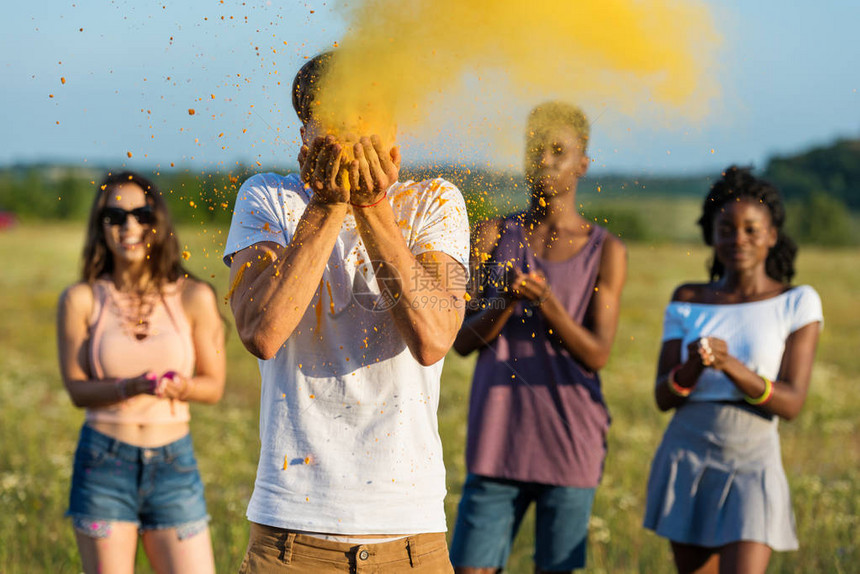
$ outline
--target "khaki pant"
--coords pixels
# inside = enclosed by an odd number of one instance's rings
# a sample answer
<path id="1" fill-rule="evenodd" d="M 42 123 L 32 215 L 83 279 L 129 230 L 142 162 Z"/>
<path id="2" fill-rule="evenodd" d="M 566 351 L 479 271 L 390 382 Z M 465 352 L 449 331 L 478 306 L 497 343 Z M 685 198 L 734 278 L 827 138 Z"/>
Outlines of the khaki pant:
<path id="1" fill-rule="evenodd" d="M 327 574 L 331 573 L 360 574 L 386 574 L 390 573 L 427 574 L 450 574 L 454 571 L 450 562 L 444 533 L 431 533 L 412 535 L 389 542 L 369 544 L 341 543 L 323 540 L 283 529 L 252 523 L 248 548 L 238 574 L 300 573 Z"/>

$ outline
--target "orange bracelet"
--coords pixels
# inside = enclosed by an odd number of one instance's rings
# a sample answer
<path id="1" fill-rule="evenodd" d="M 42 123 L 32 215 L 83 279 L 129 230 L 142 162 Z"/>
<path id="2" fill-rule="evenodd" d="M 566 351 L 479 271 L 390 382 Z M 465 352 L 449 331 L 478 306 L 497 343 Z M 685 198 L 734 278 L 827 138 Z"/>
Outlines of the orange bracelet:
<path id="1" fill-rule="evenodd" d="M 684 398 L 689 397 L 693 390 L 694 386 L 689 388 L 681 386 L 675 381 L 675 375 L 682 366 L 680 363 L 671 369 L 668 375 L 667 384 L 671 392 L 677 396 Z"/>

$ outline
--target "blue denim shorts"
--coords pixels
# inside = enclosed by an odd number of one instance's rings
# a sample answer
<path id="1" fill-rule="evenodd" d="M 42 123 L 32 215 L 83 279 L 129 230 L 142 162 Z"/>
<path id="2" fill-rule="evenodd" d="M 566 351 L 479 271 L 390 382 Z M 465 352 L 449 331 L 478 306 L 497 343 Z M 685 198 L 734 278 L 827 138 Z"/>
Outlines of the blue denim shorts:
<path id="1" fill-rule="evenodd" d="M 509 556 L 512 543 L 527 509 L 533 501 L 536 505 L 536 525 L 534 561 L 538 568 L 549 571 L 568 571 L 585 567 L 588 526 L 595 493 L 595 488 L 575 488 L 491 478 L 469 474 L 463 488 L 450 553 L 451 561 L 455 567 L 504 568 Z"/>
<path id="2" fill-rule="evenodd" d="M 80 438 L 75 455 L 69 506 L 66 515 L 73 518 L 77 529 L 83 523 L 90 523 L 93 529 L 106 522 L 129 522 L 137 524 L 141 530 L 170 528 L 185 529 L 190 526 L 198 530 L 201 523 L 205 526 L 209 518 L 204 497 L 204 489 L 197 466 L 190 435 L 164 446 L 153 448 L 138 447 L 112 438 L 84 425 L 80 433 Z"/>

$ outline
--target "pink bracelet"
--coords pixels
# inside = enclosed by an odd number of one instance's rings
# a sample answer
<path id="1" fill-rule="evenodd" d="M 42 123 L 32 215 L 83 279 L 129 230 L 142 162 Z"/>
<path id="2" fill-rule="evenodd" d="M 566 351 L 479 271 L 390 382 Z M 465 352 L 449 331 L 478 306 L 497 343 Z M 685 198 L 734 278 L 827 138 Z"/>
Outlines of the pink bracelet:
<path id="1" fill-rule="evenodd" d="M 151 394 L 155 394 L 158 386 L 158 376 L 153 373 L 147 373 L 144 377 L 149 383 L 149 387 L 148 392 Z"/>

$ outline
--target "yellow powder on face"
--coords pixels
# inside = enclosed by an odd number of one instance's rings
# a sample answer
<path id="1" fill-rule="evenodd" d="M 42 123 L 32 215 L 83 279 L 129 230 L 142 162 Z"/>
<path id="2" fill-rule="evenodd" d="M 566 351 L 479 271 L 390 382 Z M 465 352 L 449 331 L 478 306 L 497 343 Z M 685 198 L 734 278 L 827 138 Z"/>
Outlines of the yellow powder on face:
<path id="1" fill-rule="evenodd" d="M 505 78 L 506 85 L 496 87 L 523 99 L 563 99 L 582 104 L 598 103 L 609 97 L 619 110 L 633 115 L 654 103 L 692 118 L 704 116 L 717 92 L 712 66 L 720 40 L 713 27 L 708 7 L 700 0 L 543 0 L 534 3 L 517 0 L 367 0 L 343 3 L 340 8 L 348 29 L 323 84 L 314 114 L 330 132 L 340 135 L 377 133 L 386 141 L 393 137 L 394 127 L 413 128 L 428 120 L 426 107 L 455 92 L 464 93 L 467 78 Z"/>

